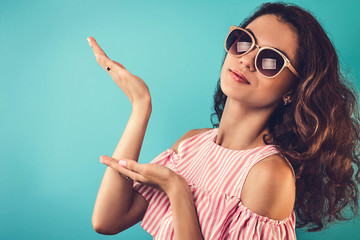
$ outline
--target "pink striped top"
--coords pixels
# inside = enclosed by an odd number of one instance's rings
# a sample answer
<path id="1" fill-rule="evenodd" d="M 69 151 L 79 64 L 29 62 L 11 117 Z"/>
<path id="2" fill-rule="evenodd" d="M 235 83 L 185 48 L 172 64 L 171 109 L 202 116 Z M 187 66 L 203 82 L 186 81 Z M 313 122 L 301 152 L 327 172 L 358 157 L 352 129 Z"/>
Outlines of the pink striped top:
<path id="1" fill-rule="evenodd" d="M 251 167 L 266 157 L 280 152 L 272 144 L 244 150 L 233 150 L 215 144 L 218 128 L 215 128 L 195 135 L 181 142 L 178 149 L 178 154 L 170 148 L 161 153 L 150 162 L 163 165 L 182 175 L 186 179 L 193 194 L 196 209 L 203 236 L 205 240 L 234 239 L 296 239 L 295 228 L 295 214 L 294 209 L 288 217 L 282 220 L 275 220 L 255 213 L 242 204 L 240 198 L 243 185 Z M 148 201 L 149 205 L 142 221 L 141 226 L 156 239 L 174 239 L 174 229 L 172 223 L 172 214 L 169 199 L 164 192 L 136 182 L 133 187 L 138 192 Z"/>

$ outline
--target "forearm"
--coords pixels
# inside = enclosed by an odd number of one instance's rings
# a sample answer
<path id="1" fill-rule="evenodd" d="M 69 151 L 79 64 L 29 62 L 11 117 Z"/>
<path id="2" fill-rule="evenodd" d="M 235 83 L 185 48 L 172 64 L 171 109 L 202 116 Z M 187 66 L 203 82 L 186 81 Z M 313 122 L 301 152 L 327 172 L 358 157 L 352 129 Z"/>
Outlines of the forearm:
<path id="1" fill-rule="evenodd" d="M 100 187 L 98 193 L 93 213 L 93 225 L 96 224 L 107 229 L 116 229 L 122 218 L 126 215 L 130 208 L 133 200 L 133 192 L 132 188 L 133 184 L 133 180 L 127 180 L 116 171 L 110 167 L 107 167 Z M 151 103 L 149 106 L 145 105 L 137 105 L 133 106 L 132 112 L 125 129 L 112 156 L 113 158 L 118 160 L 126 158 L 138 161 L 140 151 L 152 109 L 151 110 Z"/>
<path id="2" fill-rule="evenodd" d="M 174 232 L 176 240 L 183 240 L 187 239 L 198 240 L 203 239 L 199 223 L 198 218 L 194 204 L 193 196 L 186 182 L 182 181 L 178 181 L 174 186 L 168 195 L 172 211 L 173 219 Z"/>
<path id="3" fill-rule="evenodd" d="M 120 140 L 116 148 L 113 153 L 112 157 L 119 160 L 125 158 L 132 159 L 137 161 L 139 157 L 140 152 L 143 141 L 150 116 L 152 109 L 151 104 L 147 105 L 143 104 L 144 105 L 137 105 L 133 106 L 132 112 L 128 122 Z"/>

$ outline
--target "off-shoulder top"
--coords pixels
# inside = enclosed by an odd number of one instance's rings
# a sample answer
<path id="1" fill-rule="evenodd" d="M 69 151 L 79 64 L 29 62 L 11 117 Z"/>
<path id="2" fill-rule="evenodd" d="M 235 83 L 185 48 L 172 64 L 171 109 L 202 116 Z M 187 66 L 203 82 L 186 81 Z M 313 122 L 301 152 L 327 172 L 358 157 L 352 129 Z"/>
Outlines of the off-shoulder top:
<path id="1" fill-rule="evenodd" d="M 259 239 L 287 239 L 296 240 L 295 223 L 296 219 L 294 209 L 286 219 L 277 220 L 257 214 L 242 204 L 240 197 L 245 180 L 251 168 L 258 162 L 271 155 L 279 153 L 274 145 L 266 145 L 244 150 L 234 150 L 222 147 L 216 143 L 218 127 L 198 134 L 180 142 L 177 153 L 171 148 L 167 149 L 154 158 L 151 162 L 165 166 L 182 175 L 187 181 L 192 193 L 202 233 L 205 240 L 242 239 L 250 240 Z M 174 233 L 172 213 L 169 200 L 166 193 L 134 181 L 133 189 L 140 193 L 149 203 L 147 210 L 141 223 L 142 227 L 156 239 L 174 239 Z"/>

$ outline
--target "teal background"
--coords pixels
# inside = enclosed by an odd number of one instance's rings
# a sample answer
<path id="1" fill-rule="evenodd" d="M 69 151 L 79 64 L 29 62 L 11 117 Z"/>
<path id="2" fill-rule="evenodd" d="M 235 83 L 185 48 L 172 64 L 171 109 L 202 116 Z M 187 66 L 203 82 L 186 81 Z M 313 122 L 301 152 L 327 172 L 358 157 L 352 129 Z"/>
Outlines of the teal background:
<path id="1" fill-rule="evenodd" d="M 138 224 L 114 236 L 100 235 L 93 230 L 91 220 L 95 200 L 106 166 L 98 162 L 101 155 L 112 155 L 126 125 L 131 112 L 131 105 L 126 96 L 106 72 L 97 64 L 93 52 L 86 39 L 90 36 L 94 37 L 110 58 L 121 63 L 131 72 L 141 77 L 149 87 L 153 103 L 153 109 L 144 141 L 139 162 L 146 163 L 171 145 L 189 129 L 211 127 L 212 98 L 220 73 L 224 52 L 223 45 L 230 25 L 237 25 L 263 1 L 192 1 L 138 1 L 82 1 L 78 0 L 46 1 L 20 1 L 0 0 L 0 113 L 1 117 L 0 184 L 0 239 L 153 239 Z M 336 48 L 343 66 L 359 87 L 360 71 L 359 52 L 357 45 L 360 41 L 358 1 L 307 1 L 291 1 L 312 12 L 328 33 Z M 296 229 L 298 239 L 354 239 L 360 232 L 359 218 L 337 224 L 322 232 L 309 233 Z"/>

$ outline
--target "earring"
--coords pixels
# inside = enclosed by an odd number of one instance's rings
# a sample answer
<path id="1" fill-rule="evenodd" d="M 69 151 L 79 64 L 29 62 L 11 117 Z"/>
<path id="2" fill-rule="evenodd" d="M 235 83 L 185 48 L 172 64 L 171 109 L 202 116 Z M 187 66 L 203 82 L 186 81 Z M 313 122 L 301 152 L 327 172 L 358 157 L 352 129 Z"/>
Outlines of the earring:
<path id="1" fill-rule="evenodd" d="M 290 96 L 289 96 L 285 99 L 283 104 L 286 105 L 291 102 Z"/>

